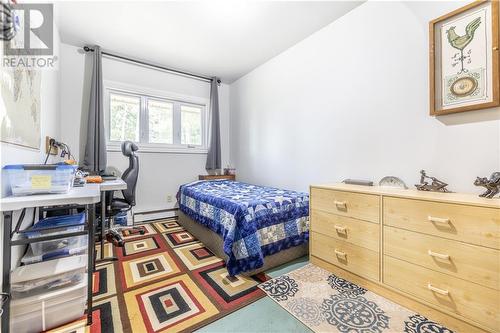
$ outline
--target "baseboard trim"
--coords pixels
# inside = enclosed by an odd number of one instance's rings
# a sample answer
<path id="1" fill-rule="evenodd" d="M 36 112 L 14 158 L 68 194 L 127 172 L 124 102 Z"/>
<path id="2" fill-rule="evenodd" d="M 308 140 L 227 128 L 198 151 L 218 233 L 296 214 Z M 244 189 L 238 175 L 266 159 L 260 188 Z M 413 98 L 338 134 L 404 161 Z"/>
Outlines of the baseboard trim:
<path id="1" fill-rule="evenodd" d="M 156 210 L 137 212 L 134 213 L 134 218 L 135 224 L 140 223 L 166 218 L 177 216 L 178 208 L 172 208 L 170 209 L 166 209 Z"/>

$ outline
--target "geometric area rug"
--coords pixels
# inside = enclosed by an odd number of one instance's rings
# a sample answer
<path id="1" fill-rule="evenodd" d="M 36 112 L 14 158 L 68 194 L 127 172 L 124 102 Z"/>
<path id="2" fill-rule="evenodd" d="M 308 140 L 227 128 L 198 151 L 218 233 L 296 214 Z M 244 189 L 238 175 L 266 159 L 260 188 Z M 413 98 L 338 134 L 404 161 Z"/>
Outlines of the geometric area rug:
<path id="1" fill-rule="evenodd" d="M 191 332 L 231 313 L 265 296 L 264 292 L 258 288 L 259 284 L 269 279 L 265 274 L 259 274 L 249 277 L 238 275 L 233 277 L 229 276 L 222 259 L 217 257 L 197 239 L 179 225 L 175 217 L 139 225 L 145 232 L 144 236 L 135 231 L 126 230 L 122 232 L 125 243 L 124 247 L 116 247 L 109 243 L 105 244 L 105 256 L 113 254 L 118 260 L 97 265 L 93 281 L 93 324 L 88 328 L 85 318 L 49 331 L 58 333 L 81 332 L 99 333 L 138 332 Z M 102 249 L 97 248 L 98 255 Z"/>
<path id="2" fill-rule="evenodd" d="M 444 333 L 453 333 L 451 330 L 391 301 L 312 264 L 308 264 L 294 271 L 262 283 L 259 287 L 272 299 L 287 311 L 315 332 L 334 332 L 365 333 L 369 332 Z"/>

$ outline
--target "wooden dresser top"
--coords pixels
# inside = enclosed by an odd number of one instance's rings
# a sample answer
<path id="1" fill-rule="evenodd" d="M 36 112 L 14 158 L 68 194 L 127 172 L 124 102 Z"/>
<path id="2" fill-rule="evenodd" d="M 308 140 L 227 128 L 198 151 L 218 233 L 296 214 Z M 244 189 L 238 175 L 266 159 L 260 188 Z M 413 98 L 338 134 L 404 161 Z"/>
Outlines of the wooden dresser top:
<path id="1" fill-rule="evenodd" d="M 475 194 L 465 193 L 445 193 L 433 192 L 419 191 L 415 189 L 401 189 L 373 186 L 369 186 L 353 185 L 341 183 L 336 183 L 334 184 L 326 184 L 312 185 L 309 187 L 314 188 L 341 191 L 370 194 L 421 200 L 434 201 L 466 205 L 470 205 L 500 209 L 500 199 L 497 198 L 491 199 L 482 198 Z"/>

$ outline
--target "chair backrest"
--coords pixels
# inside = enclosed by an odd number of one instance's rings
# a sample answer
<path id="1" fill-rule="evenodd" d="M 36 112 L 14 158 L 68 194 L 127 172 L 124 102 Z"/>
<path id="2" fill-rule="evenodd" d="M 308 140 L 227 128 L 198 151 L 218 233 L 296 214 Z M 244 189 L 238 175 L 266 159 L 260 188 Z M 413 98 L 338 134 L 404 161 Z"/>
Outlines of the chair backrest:
<path id="1" fill-rule="evenodd" d="M 135 194 L 139 171 L 139 161 L 138 157 L 135 153 L 138 149 L 137 145 L 130 141 L 124 141 L 121 146 L 122 153 L 129 158 L 129 166 L 123 173 L 121 178 L 127 185 L 127 189 L 123 190 L 122 193 L 125 200 L 131 206 L 136 206 Z"/>

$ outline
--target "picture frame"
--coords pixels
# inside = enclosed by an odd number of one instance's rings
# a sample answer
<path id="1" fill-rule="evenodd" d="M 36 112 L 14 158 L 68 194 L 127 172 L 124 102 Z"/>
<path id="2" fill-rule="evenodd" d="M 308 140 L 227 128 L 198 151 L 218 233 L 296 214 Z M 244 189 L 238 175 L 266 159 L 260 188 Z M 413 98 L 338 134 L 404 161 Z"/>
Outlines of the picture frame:
<path id="1" fill-rule="evenodd" d="M 499 0 L 479 0 L 458 9 L 433 20 L 429 24 L 429 60 L 430 116 L 436 116 L 495 107 L 500 105 L 500 76 L 499 71 L 500 55 L 499 46 L 500 42 L 499 31 Z"/>

